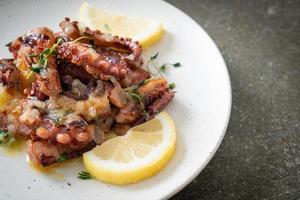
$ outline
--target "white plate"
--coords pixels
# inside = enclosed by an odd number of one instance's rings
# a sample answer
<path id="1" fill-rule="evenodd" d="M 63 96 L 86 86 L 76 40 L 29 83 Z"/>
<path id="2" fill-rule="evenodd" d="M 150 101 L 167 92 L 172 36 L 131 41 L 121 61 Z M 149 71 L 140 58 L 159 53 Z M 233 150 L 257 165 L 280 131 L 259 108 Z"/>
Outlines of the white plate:
<path id="1" fill-rule="evenodd" d="M 1 178 L 0 183 L 0 199 L 90 199 L 158 199 L 167 198 L 173 195 L 194 179 L 210 160 L 217 149 L 225 133 L 231 111 L 231 90 L 229 76 L 221 54 L 214 43 L 201 27 L 181 11 L 162 1 L 118 0 L 96 1 L 88 1 L 100 7 L 134 16 L 157 19 L 163 22 L 166 32 L 161 41 L 146 52 L 147 56 L 160 52 L 158 62 L 182 62 L 182 67 L 168 70 L 167 77 L 171 82 L 175 82 L 177 93 L 174 100 L 166 110 L 172 115 L 176 125 L 178 138 L 176 154 L 166 168 L 155 176 L 145 181 L 135 184 L 123 186 L 110 185 L 94 180 L 81 180 L 76 178 L 77 173 L 84 168 L 80 162 L 72 163 L 60 169 L 56 173 L 47 175 L 32 170 L 25 161 L 25 154 L 6 157 L 5 150 L 1 150 L 0 165 Z M 0 36 L 0 58 L 10 56 L 4 45 L 19 35 L 26 32 L 30 28 L 40 26 L 47 26 L 59 31 L 58 24 L 64 17 L 76 17 L 82 0 L 62 1 L 57 0 L 41 1 L 27 1 L 0 1 Z M 63 173 L 64 177 L 58 174 Z"/>

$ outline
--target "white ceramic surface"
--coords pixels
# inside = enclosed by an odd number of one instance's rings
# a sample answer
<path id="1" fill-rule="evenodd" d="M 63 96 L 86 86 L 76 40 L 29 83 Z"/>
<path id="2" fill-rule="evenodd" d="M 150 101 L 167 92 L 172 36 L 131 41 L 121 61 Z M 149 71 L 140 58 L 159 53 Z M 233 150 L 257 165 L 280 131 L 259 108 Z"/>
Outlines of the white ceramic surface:
<path id="1" fill-rule="evenodd" d="M 149 179 L 136 184 L 121 186 L 110 185 L 94 180 L 81 180 L 76 178 L 77 174 L 83 167 L 79 161 L 73 162 L 51 174 L 43 174 L 31 169 L 25 161 L 25 153 L 7 157 L 4 149 L 0 149 L 0 170 L 1 174 L 0 183 L 0 199 L 51 199 L 55 200 L 60 199 L 160 199 L 167 198 L 173 195 L 195 178 L 213 156 L 223 138 L 229 119 L 231 107 L 231 91 L 230 82 L 226 66 L 220 53 L 214 43 L 201 27 L 181 11 L 162 1 L 118 0 L 88 1 L 97 6 L 110 10 L 139 17 L 159 19 L 163 22 L 166 32 L 161 41 L 145 52 L 146 57 L 159 52 L 158 62 L 162 63 L 167 62 L 182 62 L 182 67 L 168 70 L 166 75 L 170 82 L 175 82 L 177 94 L 174 100 L 167 109 L 175 121 L 178 140 L 176 154 L 166 168 L 155 176 Z M 18 1 L 0 1 L 0 48 L 0 58 L 10 56 L 4 45 L 19 35 L 26 32 L 30 28 L 40 26 L 47 26 L 59 31 L 58 24 L 64 17 L 68 16 L 73 18 L 77 16 L 79 7 L 82 1 L 78 0 L 61 1 L 57 0 L 41 1 Z"/>

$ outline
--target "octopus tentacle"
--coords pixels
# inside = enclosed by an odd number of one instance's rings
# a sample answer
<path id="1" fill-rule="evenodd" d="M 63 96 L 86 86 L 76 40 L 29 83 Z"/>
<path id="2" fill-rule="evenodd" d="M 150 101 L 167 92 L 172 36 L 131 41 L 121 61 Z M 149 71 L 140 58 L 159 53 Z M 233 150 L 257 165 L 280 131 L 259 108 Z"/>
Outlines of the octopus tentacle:
<path id="1" fill-rule="evenodd" d="M 88 72 L 96 77 L 100 77 L 107 79 L 104 75 L 111 75 L 117 78 L 123 87 L 127 87 L 133 84 L 137 84 L 142 81 L 150 77 L 149 73 L 140 67 L 143 63 L 141 56 L 142 52 L 142 47 L 139 43 L 128 38 L 124 38 L 104 33 L 98 30 L 93 31 L 87 27 L 83 28 L 80 28 L 82 25 L 76 21 L 71 21 L 67 18 L 59 24 L 66 38 L 69 38 L 64 41 L 74 40 L 82 36 L 86 36 L 79 42 L 74 42 L 65 43 L 60 47 L 59 52 L 60 56 L 65 60 L 67 57 L 68 62 L 75 64 L 78 66 L 83 66 Z M 88 45 L 92 40 L 94 50 Z"/>
<path id="2" fill-rule="evenodd" d="M 35 164 L 44 166 L 48 166 L 52 164 L 60 161 L 60 155 L 64 155 L 65 159 L 71 159 L 79 156 L 83 153 L 92 149 L 96 146 L 96 142 L 92 141 L 84 145 L 77 149 L 68 149 L 60 148 L 55 144 L 49 143 L 46 141 L 42 140 L 36 141 L 28 140 L 27 145 L 27 152 L 29 156 L 31 161 Z"/>
<path id="3" fill-rule="evenodd" d="M 70 19 L 71 18 L 65 18 L 65 20 L 61 21 L 59 25 L 63 32 L 68 36 L 74 40 L 80 37 L 81 36 L 80 31 L 78 27 L 78 22 L 76 21 L 71 22 Z"/>
<path id="4" fill-rule="evenodd" d="M 18 52 L 20 48 L 21 47 L 23 42 L 23 38 L 21 36 L 12 41 L 10 45 L 9 46 L 9 50 L 13 55 L 13 56 L 15 60 L 18 56 Z"/>
<path id="5" fill-rule="evenodd" d="M 54 56 L 50 55 L 47 59 L 48 59 L 47 65 L 45 69 L 45 73 L 42 75 L 39 74 L 37 77 L 37 81 L 38 87 L 40 92 L 48 96 L 54 96 L 60 93 L 61 91 L 61 87 L 60 82 L 59 75 L 57 71 L 57 66 L 56 59 Z M 40 27 L 42 28 L 36 28 L 29 31 L 24 40 L 24 46 L 32 48 L 31 49 L 31 53 L 36 55 L 40 55 L 46 48 L 51 48 L 54 44 L 56 40 L 54 33 L 49 29 L 45 27 Z M 35 57 L 31 62 L 37 62 L 38 58 L 39 57 Z M 26 55 L 27 60 L 29 55 Z"/>
<path id="6" fill-rule="evenodd" d="M 34 53 L 38 54 L 40 53 L 46 48 L 52 47 L 55 42 L 55 37 L 53 31 L 46 27 L 39 27 L 37 28 L 36 28 L 29 30 L 25 38 L 23 43 L 31 47 L 34 52 Z"/>
<path id="7" fill-rule="evenodd" d="M 14 87 L 19 81 L 20 72 L 15 66 L 13 62 L 13 59 L 1 59 L 0 62 L 0 83 L 1 83 L 8 86 L 9 87 Z"/>
<path id="8" fill-rule="evenodd" d="M 154 117 L 158 113 L 164 109 L 172 99 L 174 96 L 174 92 L 170 91 L 166 80 L 162 78 L 152 79 L 147 83 L 139 87 L 137 90 L 138 93 L 143 100 L 143 102 L 135 102 L 132 100 L 127 103 L 125 107 L 121 108 L 119 112 L 115 118 L 117 123 L 121 123 L 122 124 L 127 123 L 131 123 L 132 126 L 137 125 L 141 123 Z M 142 109 L 147 113 L 146 117 L 141 110 Z M 141 108 L 141 103 L 143 104 L 143 108 Z"/>
<path id="9" fill-rule="evenodd" d="M 98 30 L 93 31 L 87 27 L 86 27 L 84 32 L 83 34 L 93 39 L 96 46 L 105 47 L 112 47 L 117 49 L 115 50 L 121 49 L 119 50 L 127 51 L 128 53 L 127 59 L 134 61 L 140 61 L 141 59 L 141 55 L 143 50 L 141 45 L 140 45 L 138 41 L 134 41 L 133 42 L 131 38 L 125 38 L 117 36 L 113 36 L 109 34 L 106 34 Z"/>
<path id="10" fill-rule="evenodd" d="M 58 52 L 61 57 L 67 61 L 78 66 L 84 67 L 87 72 L 97 77 L 102 77 L 99 75 L 111 75 L 116 77 L 121 78 L 125 77 L 128 72 L 128 67 L 126 62 L 121 60 L 117 61 L 101 55 L 95 52 L 95 50 L 91 48 L 87 45 L 82 43 L 74 42 L 65 42 L 58 48 Z"/>
<path id="11" fill-rule="evenodd" d="M 60 155 L 65 154 L 69 159 L 74 157 L 86 151 L 95 146 L 97 141 L 95 140 L 96 134 L 94 125 L 88 125 L 86 121 L 81 117 L 70 114 L 65 121 L 61 124 L 56 124 L 51 117 L 46 115 L 42 119 L 39 123 L 35 125 L 36 130 L 31 134 L 31 138 L 28 143 L 28 147 L 27 151 L 32 161 L 36 164 L 40 164 L 44 166 L 51 164 L 58 161 Z M 104 141 L 100 141 L 101 144 Z M 85 148 L 89 147 L 89 149 Z"/>
<path id="12" fill-rule="evenodd" d="M 114 48 L 115 51 L 125 52 L 127 56 L 124 56 L 124 58 L 130 61 L 137 66 L 140 66 L 142 63 L 141 55 L 143 50 L 141 45 L 140 45 L 138 41 L 132 41 L 132 39 L 115 36 L 101 32 L 100 30 L 91 30 L 91 29 L 87 27 L 83 28 L 83 25 L 82 25 L 76 21 L 70 21 L 69 17 L 64 19 L 61 23 L 60 21 L 60 26 L 63 32 L 68 36 L 74 40 L 81 36 L 85 36 L 93 40 L 93 44 L 97 47 L 101 47 Z M 80 30 L 80 26 L 82 27 Z"/>
<path id="13" fill-rule="evenodd" d="M 145 111 L 146 111 L 148 115 L 146 120 L 150 120 L 151 119 L 165 108 L 173 98 L 174 96 L 174 92 L 170 90 L 168 84 L 166 80 L 162 78 L 157 78 L 159 79 L 153 79 L 151 80 L 147 83 L 139 88 L 138 91 L 144 100 L 145 106 Z M 136 125 L 143 122 L 144 121 L 139 120 L 134 123 L 134 125 Z"/>
<path id="14" fill-rule="evenodd" d="M 168 84 L 166 80 L 162 78 L 158 78 L 156 79 L 152 79 L 147 83 L 138 88 L 138 92 L 143 98 L 146 105 L 151 104 L 154 100 L 160 96 L 165 92 L 169 90 Z"/>
<path id="15" fill-rule="evenodd" d="M 45 71 L 45 75 L 41 76 L 42 75 L 38 75 L 37 83 L 39 86 L 39 91 L 48 96 L 54 96 L 60 93 L 62 90 L 60 82 L 59 74 L 56 68 L 57 64 L 56 65 L 56 60 L 53 56 L 49 56 L 51 57 L 48 57 L 48 62 Z"/>

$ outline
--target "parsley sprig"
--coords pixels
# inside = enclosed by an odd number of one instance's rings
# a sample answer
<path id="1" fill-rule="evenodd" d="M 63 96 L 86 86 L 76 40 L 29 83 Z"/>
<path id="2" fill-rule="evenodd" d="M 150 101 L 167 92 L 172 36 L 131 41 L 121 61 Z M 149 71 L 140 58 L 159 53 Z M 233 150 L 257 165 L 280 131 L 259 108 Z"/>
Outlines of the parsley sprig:
<path id="1" fill-rule="evenodd" d="M 89 179 L 91 179 L 92 178 L 89 172 L 84 171 L 80 171 L 82 172 L 79 172 L 77 177 L 84 180 Z"/>
<path id="2" fill-rule="evenodd" d="M 39 56 L 38 62 L 31 65 L 31 70 L 37 73 L 38 73 L 42 72 L 40 71 L 46 68 L 48 61 L 48 57 L 52 55 L 56 52 L 56 49 L 58 46 L 62 41 L 62 40 L 60 37 L 57 42 L 50 48 L 46 48 Z M 35 57 L 38 55 L 30 55 L 30 57 Z"/>

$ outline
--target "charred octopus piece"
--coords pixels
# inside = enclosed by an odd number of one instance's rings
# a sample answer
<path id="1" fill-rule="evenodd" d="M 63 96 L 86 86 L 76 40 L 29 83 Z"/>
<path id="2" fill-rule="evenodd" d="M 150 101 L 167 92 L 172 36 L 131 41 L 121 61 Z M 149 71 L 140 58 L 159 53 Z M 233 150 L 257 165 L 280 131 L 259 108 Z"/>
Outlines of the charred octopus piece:
<path id="1" fill-rule="evenodd" d="M 69 158 L 73 158 L 79 155 L 84 152 L 89 150 L 96 145 L 96 133 L 94 125 L 88 125 L 86 121 L 79 117 L 70 116 L 64 123 L 60 125 L 56 124 L 49 118 L 44 118 L 37 129 L 36 129 L 35 133 L 31 135 L 31 139 L 28 143 L 28 153 L 32 161 L 36 164 L 46 166 L 59 161 L 61 155 L 65 154 L 69 160 Z M 102 140 L 100 144 L 104 141 Z"/>
<path id="2" fill-rule="evenodd" d="M 1 83 L 6 86 L 10 87 L 14 87 L 19 81 L 20 72 L 19 71 L 15 66 L 13 62 L 15 61 L 12 59 L 1 59 L 0 62 L 0 83 Z"/>
<path id="3" fill-rule="evenodd" d="M 82 43 L 74 42 L 67 42 L 62 44 L 59 48 L 58 52 L 60 56 L 68 62 L 74 64 L 78 66 L 82 66 L 88 73 L 92 74 L 95 78 L 99 78 L 103 75 L 112 75 L 118 78 L 122 78 L 126 76 L 128 69 L 127 63 L 125 61 L 121 61 L 117 63 L 112 62 L 100 54 L 99 54 L 93 49 L 88 45 Z"/>
<path id="4" fill-rule="evenodd" d="M 65 34 L 74 40 L 82 36 L 88 37 L 89 38 L 93 41 L 95 46 L 98 47 L 106 47 L 113 48 L 117 52 L 126 52 L 129 57 L 130 60 L 135 61 L 141 61 L 142 47 L 137 41 L 132 41 L 132 39 L 128 38 L 124 38 L 107 34 L 104 33 L 99 30 L 94 31 L 87 27 L 82 26 L 81 31 L 79 27 L 80 24 L 76 21 L 71 22 L 69 18 L 65 18 L 65 20 L 60 23 L 60 26 Z"/>
<path id="5" fill-rule="evenodd" d="M 111 75 L 118 79 L 124 88 L 133 84 L 137 84 L 142 81 L 150 77 L 149 73 L 140 67 L 143 63 L 141 58 L 142 48 L 138 43 L 128 38 L 124 38 L 103 33 L 99 30 L 93 31 L 87 27 L 79 29 L 80 24 L 76 21 L 72 22 L 67 18 L 59 24 L 67 38 L 68 37 L 75 41 L 65 44 L 61 47 L 59 52 L 61 57 L 78 66 L 82 66 L 91 74 L 96 77 L 103 77 L 103 75 Z M 80 43 L 76 42 L 78 39 Z"/>

